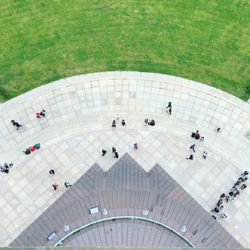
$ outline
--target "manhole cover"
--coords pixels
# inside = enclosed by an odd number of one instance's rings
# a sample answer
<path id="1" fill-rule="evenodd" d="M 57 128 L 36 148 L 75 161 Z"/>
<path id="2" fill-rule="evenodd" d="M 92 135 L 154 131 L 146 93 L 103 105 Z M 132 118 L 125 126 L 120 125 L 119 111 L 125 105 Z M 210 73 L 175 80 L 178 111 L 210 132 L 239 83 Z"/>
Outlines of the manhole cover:
<path id="1" fill-rule="evenodd" d="M 250 140 L 250 130 L 249 130 L 245 133 L 245 137 L 249 140 Z"/>

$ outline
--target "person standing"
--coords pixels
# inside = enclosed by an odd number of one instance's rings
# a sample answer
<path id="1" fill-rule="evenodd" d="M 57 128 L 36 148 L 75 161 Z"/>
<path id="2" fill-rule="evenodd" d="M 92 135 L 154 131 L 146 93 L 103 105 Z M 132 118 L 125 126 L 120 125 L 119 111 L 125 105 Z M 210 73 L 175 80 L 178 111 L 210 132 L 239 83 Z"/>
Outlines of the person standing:
<path id="1" fill-rule="evenodd" d="M 113 153 L 115 154 L 114 157 L 114 158 L 118 159 L 119 157 L 118 152 Z"/>
<path id="2" fill-rule="evenodd" d="M 55 175 L 55 171 L 52 169 L 50 169 L 49 172 L 49 174 L 54 175 Z"/>
<path id="3" fill-rule="evenodd" d="M 124 126 L 126 125 L 126 122 L 124 118 L 121 123 L 123 127 Z"/>

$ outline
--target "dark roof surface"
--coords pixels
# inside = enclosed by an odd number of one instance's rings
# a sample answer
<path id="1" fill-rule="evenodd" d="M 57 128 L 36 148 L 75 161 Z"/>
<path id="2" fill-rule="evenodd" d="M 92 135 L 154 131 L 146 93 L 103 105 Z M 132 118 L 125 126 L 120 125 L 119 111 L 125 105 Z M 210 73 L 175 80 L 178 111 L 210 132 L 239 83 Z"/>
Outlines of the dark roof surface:
<path id="1" fill-rule="evenodd" d="M 95 163 L 82 177 L 59 198 L 36 220 L 13 241 L 10 246 L 38 246 L 53 245 L 70 232 L 86 224 L 107 218 L 123 216 L 136 216 L 163 224 L 178 232 L 181 236 L 155 223 L 141 220 L 119 219 L 96 223 L 81 230 L 63 241 L 63 246 L 132 246 L 163 247 L 188 247 L 192 245 L 196 247 L 227 248 L 242 247 L 239 243 L 217 222 L 174 180 L 158 165 L 154 166 L 148 173 L 127 154 L 126 154 L 112 166 L 109 171 L 105 172 Z M 98 213 L 90 216 L 89 208 L 98 206 L 100 211 L 107 210 L 108 214 Z M 55 236 L 52 241 L 46 240 L 49 234 L 56 231 Z M 70 230 L 66 233 L 62 230 L 65 224 L 70 225 Z M 149 211 L 148 215 L 142 214 L 144 209 Z M 183 226 L 187 229 L 185 233 L 180 230 Z"/>

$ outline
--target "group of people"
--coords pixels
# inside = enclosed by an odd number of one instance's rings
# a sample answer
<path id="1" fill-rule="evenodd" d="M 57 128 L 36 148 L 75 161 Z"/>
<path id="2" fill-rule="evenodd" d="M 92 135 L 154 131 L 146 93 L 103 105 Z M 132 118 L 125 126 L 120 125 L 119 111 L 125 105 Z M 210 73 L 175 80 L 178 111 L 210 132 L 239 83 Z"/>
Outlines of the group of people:
<path id="1" fill-rule="evenodd" d="M 190 148 L 193 152 L 194 154 L 196 152 L 195 147 L 196 149 L 196 144 L 192 144 L 190 147 Z M 204 150 L 202 156 L 205 161 L 207 158 L 207 152 L 205 151 Z M 185 159 L 187 160 L 194 160 L 194 155 L 192 154 L 190 154 L 190 156 Z"/>
<path id="2" fill-rule="evenodd" d="M 224 207 L 224 202 L 228 203 L 228 202 L 233 200 L 238 196 L 239 196 L 241 191 L 245 189 L 248 186 L 244 183 L 248 180 L 248 176 L 249 172 L 247 170 L 243 172 L 234 184 L 227 195 L 225 193 L 221 194 L 219 199 L 216 204 L 216 206 L 210 211 L 216 213 L 221 217 L 219 218 L 227 218 L 227 216 L 225 213 L 221 214 L 219 214 Z M 217 219 L 218 218 L 214 215 L 211 216 L 215 219 Z"/>
<path id="3" fill-rule="evenodd" d="M 28 155 L 29 153 L 30 155 L 30 153 L 35 151 L 36 150 L 40 149 L 41 145 L 40 147 L 40 143 L 37 143 L 33 146 L 28 147 L 24 152 L 23 150 L 24 154 Z"/>
<path id="4" fill-rule="evenodd" d="M 114 156 L 114 158 L 118 159 L 119 157 L 119 155 L 115 147 L 112 147 L 112 152 Z M 102 149 L 102 156 L 104 156 L 107 152 L 107 150 L 106 149 Z"/>
<path id="5" fill-rule="evenodd" d="M 37 143 L 33 146 L 28 147 L 25 151 L 22 151 L 27 155 L 36 150 L 40 149 L 41 146 L 40 143 Z M 12 162 L 11 164 L 4 163 L 4 164 L 2 167 L 0 164 L 0 171 L 5 173 L 9 173 L 9 169 L 13 166 Z M 36 112 L 35 114 L 38 119 L 42 118 L 46 116 L 46 112 L 43 108 L 40 112 Z M 12 125 L 17 128 L 15 129 L 17 130 L 22 127 L 22 125 L 14 120 L 11 120 Z M 67 181 L 65 181 L 64 184 L 65 187 L 67 188 L 71 186 L 73 186 Z M 58 185 L 57 183 L 53 183 L 52 186 L 54 190 L 56 190 L 58 189 Z M 51 169 L 49 171 L 50 176 L 51 175 L 55 175 L 55 170 Z"/>
<path id="6" fill-rule="evenodd" d="M 17 130 L 23 126 L 14 120 L 11 120 L 12 125 L 17 129 L 15 130 Z"/>
<path id="7" fill-rule="evenodd" d="M 145 118 L 144 123 L 145 126 L 155 126 L 155 120 L 151 119 L 150 121 L 148 118 Z"/>
<path id="8" fill-rule="evenodd" d="M 54 191 L 57 190 L 59 185 L 57 183 L 53 183 L 52 186 Z M 65 187 L 67 188 L 72 186 L 72 184 L 71 184 L 67 181 L 65 181 L 64 184 Z M 49 172 L 50 175 L 55 175 L 55 170 L 54 169 L 50 169 Z"/>
<path id="9" fill-rule="evenodd" d="M 196 132 L 192 132 L 191 137 L 197 140 L 204 141 L 204 137 L 200 135 L 199 130 L 196 130 Z"/>
<path id="10" fill-rule="evenodd" d="M 118 122 L 119 122 L 120 119 L 119 114 L 116 114 L 116 116 L 114 120 L 112 122 L 112 127 L 116 127 Z M 121 125 L 124 126 L 126 125 L 126 120 L 124 119 L 121 120 Z"/>
<path id="11" fill-rule="evenodd" d="M 11 167 L 13 167 L 13 163 L 7 164 L 8 163 L 4 163 L 3 167 L 1 164 L 0 167 L 0 172 L 2 172 L 8 174 Z"/>
<path id="12" fill-rule="evenodd" d="M 11 120 L 11 124 L 17 129 L 15 130 L 19 130 L 19 128 L 24 127 L 22 125 L 14 120 Z M 39 118 L 45 117 L 45 112 L 46 112 L 43 108 L 42 111 L 38 112 L 36 112 L 36 117 Z"/>

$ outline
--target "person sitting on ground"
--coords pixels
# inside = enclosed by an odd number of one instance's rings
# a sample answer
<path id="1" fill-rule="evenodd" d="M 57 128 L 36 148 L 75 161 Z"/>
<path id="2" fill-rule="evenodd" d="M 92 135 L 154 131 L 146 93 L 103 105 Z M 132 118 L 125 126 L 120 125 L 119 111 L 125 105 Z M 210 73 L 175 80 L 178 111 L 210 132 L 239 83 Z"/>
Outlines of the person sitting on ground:
<path id="1" fill-rule="evenodd" d="M 126 122 L 124 118 L 121 123 L 123 127 L 124 126 L 126 125 Z"/>
<path id="2" fill-rule="evenodd" d="M 151 126 L 155 126 L 155 121 L 152 119 L 149 124 Z"/>
<path id="3" fill-rule="evenodd" d="M 218 207 L 216 207 L 210 211 L 213 212 L 219 213 L 219 211 L 220 211 Z"/>
<path id="4" fill-rule="evenodd" d="M 67 181 L 65 181 L 64 184 L 66 188 L 73 186 Z"/>
<path id="5" fill-rule="evenodd" d="M 113 120 L 112 125 L 112 127 L 116 127 L 116 122 L 117 121 Z"/>
<path id="6" fill-rule="evenodd" d="M 247 186 L 248 185 L 244 184 L 240 187 L 242 191 L 244 189 L 247 187 Z"/>
<path id="7" fill-rule="evenodd" d="M 220 218 L 221 217 L 222 218 L 227 218 L 228 217 L 225 213 L 221 214 Z"/>
<path id="8" fill-rule="evenodd" d="M 219 126 L 216 131 L 217 131 L 217 133 L 221 132 L 221 128 Z"/>
<path id="9" fill-rule="evenodd" d="M 13 163 L 7 164 L 8 163 L 4 163 L 4 166 L 2 168 L 6 170 L 8 173 L 9 171 L 9 170 L 13 165 Z"/>
<path id="10" fill-rule="evenodd" d="M 237 180 L 234 185 L 233 188 L 237 188 L 235 187 L 239 186 L 240 182 L 241 181 Z"/>
<path id="11" fill-rule="evenodd" d="M 37 149 L 40 149 L 40 143 L 37 143 L 33 146 Z"/>
<path id="12" fill-rule="evenodd" d="M 24 151 L 23 152 L 27 155 L 31 153 L 31 152 L 30 148 L 28 148 Z"/>
<path id="13" fill-rule="evenodd" d="M 38 118 L 45 117 L 45 113 L 46 111 L 44 109 L 40 112 L 36 113 L 36 117 Z"/>
<path id="14" fill-rule="evenodd" d="M 220 199 L 222 199 L 226 197 L 225 193 L 222 193 L 220 197 Z"/>
<path id="15" fill-rule="evenodd" d="M 220 206 L 223 202 L 223 200 L 221 199 L 215 204 L 218 206 Z"/>
<path id="16" fill-rule="evenodd" d="M 248 178 L 246 175 L 243 179 L 243 183 L 244 182 L 249 179 Z"/>
<path id="17" fill-rule="evenodd" d="M 102 149 L 102 156 L 104 156 L 107 152 L 105 149 Z"/>
<path id="18" fill-rule="evenodd" d="M 196 139 L 197 141 L 200 137 L 199 130 L 196 130 L 195 134 L 194 132 L 192 132 L 191 137 Z"/>
<path id="19" fill-rule="evenodd" d="M 36 147 L 34 146 L 32 146 L 29 148 L 31 152 L 34 152 L 36 149 Z"/>
<path id="20" fill-rule="evenodd" d="M 185 159 L 187 160 L 193 160 L 193 155 L 192 154 L 187 158 Z"/>
<path id="21" fill-rule="evenodd" d="M 244 179 L 241 177 L 238 178 L 239 183 L 243 182 Z"/>

